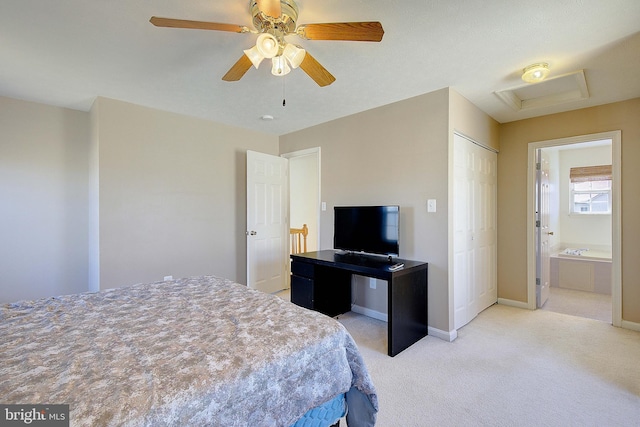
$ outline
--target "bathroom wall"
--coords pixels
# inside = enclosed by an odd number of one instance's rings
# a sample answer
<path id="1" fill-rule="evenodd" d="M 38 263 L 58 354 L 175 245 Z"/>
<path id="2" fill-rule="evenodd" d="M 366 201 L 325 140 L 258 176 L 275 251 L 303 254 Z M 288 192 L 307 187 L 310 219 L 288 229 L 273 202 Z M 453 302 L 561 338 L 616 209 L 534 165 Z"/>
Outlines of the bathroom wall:
<path id="1" fill-rule="evenodd" d="M 568 146 L 559 151 L 559 222 L 560 238 L 559 245 L 567 247 L 586 247 L 601 250 L 611 250 L 611 214 L 595 214 L 587 215 L 570 213 L 570 190 L 569 171 L 571 167 L 611 164 L 612 158 L 611 145 L 610 145 L 582 148 L 572 148 Z"/>

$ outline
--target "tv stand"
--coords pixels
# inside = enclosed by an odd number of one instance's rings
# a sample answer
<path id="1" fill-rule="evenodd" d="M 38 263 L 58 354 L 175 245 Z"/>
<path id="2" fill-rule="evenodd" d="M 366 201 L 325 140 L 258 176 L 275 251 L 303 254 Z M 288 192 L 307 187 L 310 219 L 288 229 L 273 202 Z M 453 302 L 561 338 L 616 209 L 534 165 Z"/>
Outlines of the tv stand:
<path id="1" fill-rule="evenodd" d="M 339 253 L 333 250 L 320 251 L 291 255 L 291 301 L 299 306 L 318 311 L 333 317 L 351 310 L 351 276 L 355 274 L 388 281 L 388 319 L 387 332 L 389 356 L 394 356 L 427 335 L 427 274 L 428 264 L 423 262 L 366 255 L 358 253 L 352 254 Z M 404 267 L 391 271 L 390 267 L 392 263 L 403 263 Z"/>

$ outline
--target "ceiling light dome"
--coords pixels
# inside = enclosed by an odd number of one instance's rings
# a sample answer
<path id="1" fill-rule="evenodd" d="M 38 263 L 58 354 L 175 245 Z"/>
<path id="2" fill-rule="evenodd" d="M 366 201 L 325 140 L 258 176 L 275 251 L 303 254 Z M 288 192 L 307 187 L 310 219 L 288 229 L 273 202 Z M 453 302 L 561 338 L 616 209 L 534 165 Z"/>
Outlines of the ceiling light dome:
<path id="1" fill-rule="evenodd" d="M 293 69 L 298 68 L 304 59 L 306 52 L 305 50 L 299 47 L 292 44 L 287 44 L 283 51 L 283 56 L 287 59 Z"/>
<path id="2" fill-rule="evenodd" d="M 528 83 L 536 83 L 541 81 L 545 79 L 550 72 L 548 63 L 537 63 L 528 66 L 523 69 L 522 80 Z"/>
<path id="3" fill-rule="evenodd" d="M 272 74 L 276 76 L 283 76 L 289 73 L 291 69 L 284 56 L 278 56 L 273 58 L 272 59 Z"/>
<path id="4" fill-rule="evenodd" d="M 276 37 L 271 34 L 267 33 L 261 33 L 257 39 L 256 46 L 261 55 L 265 58 L 271 58 L 275 57 L 278 53 L 279 49 L 279 45 Z"/>
<path id="5" fill-rule="evenodd" d="M 257 69 L 264 58 L 260 53 L 257 47 L 257 46 L 254 45 L 251 49 L 244 50 L 245 55 L 249 58 L 255 68 Z"/>

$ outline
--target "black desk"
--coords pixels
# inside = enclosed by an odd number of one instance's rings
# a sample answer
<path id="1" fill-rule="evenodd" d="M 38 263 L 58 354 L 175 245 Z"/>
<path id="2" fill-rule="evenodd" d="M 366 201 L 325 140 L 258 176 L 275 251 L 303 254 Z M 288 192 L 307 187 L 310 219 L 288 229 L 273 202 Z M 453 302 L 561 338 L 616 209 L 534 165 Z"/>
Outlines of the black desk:
<path id="1" fill-rule="evenodd" d="M 427 335 L 427 263 L 394 258 L 391 263 L 384 257 L 367 256 L 356 254 L 343 254 L 330 249 L 322 251 L 291 255 L 291 301 L 300 306 L 318 311 L 333 317 L 351 310 L 351 275 L 356 274 L 388 281 L 388 356 L 394 356 Z M 389 265 L 404 262 L 404 267 L 395 271 L 389 271 Z"/>

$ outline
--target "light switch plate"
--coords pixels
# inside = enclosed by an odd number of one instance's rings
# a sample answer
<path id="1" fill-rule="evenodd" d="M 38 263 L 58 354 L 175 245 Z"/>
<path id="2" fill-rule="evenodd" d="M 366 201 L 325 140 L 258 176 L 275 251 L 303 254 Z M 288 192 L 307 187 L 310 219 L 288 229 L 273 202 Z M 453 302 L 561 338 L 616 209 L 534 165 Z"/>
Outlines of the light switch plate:
<path id="1" fill-rule="evenodd" d="M 436 212 L 436 200 L 434 199 L 429 199 L 427 202 L 427 211 L 430 212 Z"/>

